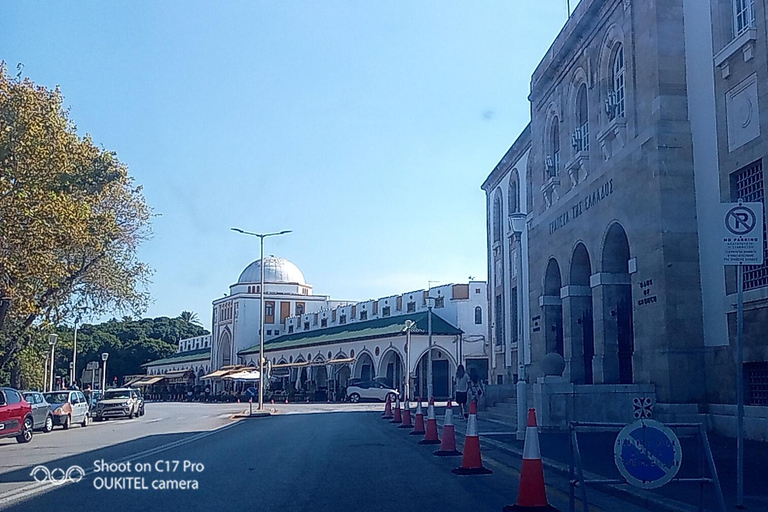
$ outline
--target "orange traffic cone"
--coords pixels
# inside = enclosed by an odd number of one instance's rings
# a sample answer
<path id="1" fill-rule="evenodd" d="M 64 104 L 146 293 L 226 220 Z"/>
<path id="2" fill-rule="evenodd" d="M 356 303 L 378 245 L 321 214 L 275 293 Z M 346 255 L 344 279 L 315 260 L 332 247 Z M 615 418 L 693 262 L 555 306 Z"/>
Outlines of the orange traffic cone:
<path id="1" fill-rule="evenodd" d="M 523 457 L 518 497 L 515 505 L 503 507 L 504 512 L 560 512 L 548 503 L 546 495 L 543 471 L 535 409 L 531 408 L 528 412 L 528 419 L 523 452 Z"/>
<path id="2" fill-rule="evenodd" d="M 393 418 L 393 415 L 391 405 L 391 395 L 387 394 L 384 413 L 382 415 L 382 419 L 389 419 Z"/>
<path id="3" fill-rule="evenodd" d="M 440 440 L 438 436 L 438 431 L 434 408 L 434 399 L 433 396 L 430 400 L 428 408 L 428 414 L 425 437 L 418 444 L 440 444 Z"/>
<path id="4" fill-rule="evenodd" d="M 419 397 L 416 410 L 415 417 L 414 429 L 410 433 L 410 435 L 421 435 L 425 434 L 424 419 L 423 412 L 421 406 L 421 397 Z"/>
<path id="5" fill-rule="evenodd" d="M 461 466 L 452 470 L 453 474 L 462 475 L 489 474 L 493 471 L 483 467 L 480 449 L 480 443 L 477 426 L 477 403 L 474 399 L 470 404 L 470 410 L 468 419 L 465 439 L 464 452 Z"/>
<path id="6" fill-rule="evenodd" d="M 401 406 L 400 402 L 399 397 L 396 397 L 395 407 L 394 411 L 393 418 L 390 422 L 391 423 L 402 423 L 402 415 Z"/>
<path id="7" fill-rule="evenodd" d="M 285 404 L 288 404 L 289 402 L 288 398 L 285 399 Z"/>
<path id="8" fill-rule="evenodd" d="M 402 413 L 402 424 L 397 427 L 399 428 L 413 428 L 413 424 L 411 418 L 410 409 L 410 405 L 407 396 L 404 402 L 404 407 Z"/>
<path id="9" fill-rule="evenodd" d="M 455 438 L 455 429 L 452 418 L 452 407 L 450 399 L 447 403 L 445 415 L 442 440 L 440 449 L 432 453 L 437 456 L 452 456 L 461 455 L 461 452 L 457 450 Z"/>

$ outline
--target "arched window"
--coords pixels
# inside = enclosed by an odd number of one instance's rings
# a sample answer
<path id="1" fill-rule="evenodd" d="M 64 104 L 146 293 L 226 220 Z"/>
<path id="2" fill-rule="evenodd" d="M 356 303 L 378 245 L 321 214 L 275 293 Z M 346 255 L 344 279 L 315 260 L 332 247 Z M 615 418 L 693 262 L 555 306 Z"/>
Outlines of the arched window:
<path id="1" fill-rule="evenodd" d="M 577 100 L 576 104 L 577 110 L 577 118 L 578 126 L 574 135 L 574 147 L 577 152 L 589 150 L 589 125 L 588 110 L 587 91 L 586 84 L 582 84 L 579 89 L 577 96 Z"/>
<path id="2" fill-rule="evenodd" d="M 553 118 L 550 136 L 551 137 L 552 159 L 552 168 L 551 172 L 554 177 L 558 176 L 560 172 L 560 144 L 559 121 L 558 117 Z"/>
<path id="3" fill-rule="evenodd" d="M 510 185 L 509 191 L 508 204 L 509 213 L 515 213 L 519 212 L 519 200 L 518 185 L 517 181 L 512 181 Z"/>
<path id="4" fill-rule="evenodd" d="M 625 114 L 625 63 L 623 45 L 619 44 L 615 52 L 612 68 L 612 77 L 613 97 L 612 99 L 614 111 L 614 117 L 623 117 Z"/>
<path id="5" fill-rule="evenodd" d="M 475 309 L 475 324 L 482 324 L 482 308 L 478 305 Z"/>
<path id="6" fill-rule="evenodd" d="M 493 213 L 493 242 L 500 242 L 502 237 L 501 233 L 502 225 L 502 211 L 501 196 L 497 193 L 494 200 Z"/>

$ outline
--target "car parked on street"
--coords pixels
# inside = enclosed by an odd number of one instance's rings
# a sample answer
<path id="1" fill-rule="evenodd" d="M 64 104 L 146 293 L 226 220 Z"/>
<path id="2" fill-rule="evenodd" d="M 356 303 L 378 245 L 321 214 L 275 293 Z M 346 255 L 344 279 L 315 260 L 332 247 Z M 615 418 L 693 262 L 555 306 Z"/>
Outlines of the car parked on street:
<path id="1" fill-rule="evenodd" d="M 32 412 L 35 430 L 40 430 L 47 433 L 53 430 L 54 421 L 51 406 L 46 400 L 41 392 L 33 391 L 21 391 L 22 394 L 25 399 L 32 407 Z"/>
<path id="2" fill-rule="evenodd" d="M 90 417 L 89 406 L 87 400 L 81 391 L 75 390 L 62 390 L 43 393 L 45 400 L 50 404 L 53 411 L 53 421 L 55 426 L 61 426 L 64 430 L 69 429 L 73 423 L 77 423 L 84 427 L 88 426 L 90 422 Z"/>
<path id="3" fill-rule="evenodd" d="M 0 439 L 10 437 L 15 437 L 18 443 L 27 443 L 32 440 L 34 424 L 34 420 L 32 414 L 32 407 L 16 389 L 5 387 L 0 387 Z"/>
<path id="4" fill-rule="evenodd" d="M 359 381 L 348 386 L 347 391 L 348 400 L 354 403 L 364 400 L 376 400 L 385 401 L 388 394 L 393 401 L 399 393 L 397 390 L 393 389 L 378 381 Z"/>
<path id="5" fill-rule="evenodd" d="M 130 419 L 140 416 L 140 401 L 135 389 L 129 388 L 117 388 L 106 390 L 92 412 L 93 418 L 97 421 L 103 421 L 111 418 L 126 417 Z"/>

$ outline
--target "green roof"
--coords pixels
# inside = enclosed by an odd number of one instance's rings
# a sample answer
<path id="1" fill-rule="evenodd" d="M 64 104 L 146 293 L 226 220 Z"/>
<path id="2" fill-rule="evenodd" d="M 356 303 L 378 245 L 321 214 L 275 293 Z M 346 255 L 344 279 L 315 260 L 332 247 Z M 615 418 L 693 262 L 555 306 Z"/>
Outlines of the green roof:
<path id="1" fill-rule="evenodd" d="M 210 359 L 211 350 L 210 347 L 196 350 L 178 353 L 166 358 L 148 362 L 141 365 L 142 367 L 153 366 L 168 364 L 173 364 Z"/>
<path id="2" fill-rule="evenodd" d="M 265 352 L 289 348 L 293 348 L 367 339 L 396 336 L 405 333 L 405 320 L 412 320 L 415 324 L 410 331 L 415 334 L 426 334 L 428 327 L 428 312 L 423 312 L 363 321 L 357 321 L 342 325 L 308 331 L 292 333 L 275 338 L 265 343 Z M 432 331 L 434 335 L 458 335 L 464 332 L 433 313 L 432 324 Z M 258 344 L 238 352 L 238 356 L 259 353 Z"/>

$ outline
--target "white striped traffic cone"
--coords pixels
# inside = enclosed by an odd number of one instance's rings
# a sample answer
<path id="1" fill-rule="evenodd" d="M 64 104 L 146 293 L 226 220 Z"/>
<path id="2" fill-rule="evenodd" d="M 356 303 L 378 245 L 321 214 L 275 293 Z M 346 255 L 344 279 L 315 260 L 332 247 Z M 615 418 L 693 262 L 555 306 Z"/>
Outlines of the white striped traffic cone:
<path id="1" fill-rule="evenodd" d="M 437 456 L 454 456 L 461 455 L 461 452 L 456 449 L 455 428 L 453 422 L 452 405 L 450 400 L 448 400 L 445 415 L 441 444 L 440 449 L 432 453 Z"/>
<path id="2" fill-rule="evenodd" d="M 517 501 L 515 505 L 503 507 L 504 512 L 560 512 L 548 503 L 546 495 L 543 471 L 535 409 L 531 408 L 528 412 L 528 419 L 524 444 L 520 483 Z"/>
<path id="3" fill-rule="evenodd" d="M 429 402 L 427 423 L 425 437 L 418 444 L 440 444 L 440 440 L 438 436 L 438 432 L 434 407 L 434 398 L 432 397 Z"/>
<path id="4" fill-rule="evenodd" d="M 397 427 L 399 428 L 414 428 L 411 419 L 410 408 L 410 404 L 407 398 L 403 401 L 404 405 L 402 413 L 402 424 Z"/>
<path id="5" fill-rule="evenodd" d="M 410 433 L 410 435 L 421 435 L 425 434 L 424 420 L 424 416 L 423 411 L 421 405 L 421 396 L 418 399 L 416 411 L 415 416 L 414 428 Z"/>
<path id="6" fill-rule="evenodd" d="M 468 419 L 465 439 L 464 452 L 461 466 L 452 470 L 453 474 L 462 475 L 489 474 L 493 472 L 483 466 L 480 449 L 480 443 L 477 425 L 477 403 L 474 399 L 470 404 L 470 410 Z"/>

